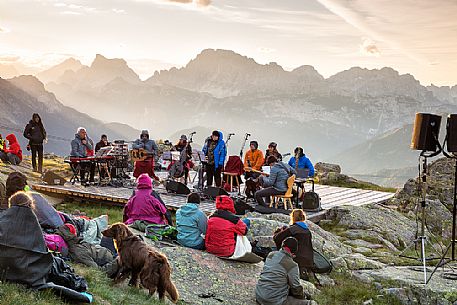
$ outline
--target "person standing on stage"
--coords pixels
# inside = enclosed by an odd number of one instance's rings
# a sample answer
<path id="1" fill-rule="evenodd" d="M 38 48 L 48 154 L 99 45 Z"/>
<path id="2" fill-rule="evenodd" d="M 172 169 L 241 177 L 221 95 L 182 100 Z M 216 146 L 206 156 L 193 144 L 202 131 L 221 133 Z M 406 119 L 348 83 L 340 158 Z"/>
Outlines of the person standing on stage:
<path id="1" fill-rule="evenodd" d="M 26 126 L 23 133 L 24 137 L 29 140 L 29 146 L 31 150 L 32 156 L 32 163 L 33 171 L 36 172 L 42 173 L 43 157 L 43 142 L 47 142 L 47 136 L 46 131 L 43 125 L 41 118 L 38 113 L 33 113 L 32 118 Z M 38 154 L 38 168 L 37 166 L 37 162 L 36 158 Z"/>
<path id="2" fill-rule="evenodd" d="M 143 161 L 136 161 L 134 166 L 134 170 L 133 177 L 138 178 L 141 174 L 146 173 L 152 178 L 158 181 L 161 180 L 154 174 L 154 156 L 157 156 L 158 147 L 154 140 L 149 139 L 149 135 L 148 130 L 142 130 L 140 138 L 135 141 L 132 146 L 132 149 L 144 149 L 149 155 L 147 159 Z"/>
<path id="3" fill-rule="evenodd" d="M 85 127 L 79 127 L 75 135 L 75 139 L 72 140 L 71 145 L 71 151 L 70 156 L 77 158 L 85 158 L 89 156 L 87 151 L 93 151 L 93 142 L 88 136 Z M 89 168 L 90 171 L 90 177 L 92 181 L 88 182 L 94 182 L 95 165 L 93 166 L 89 163 L 81 163 L 80 178 L 81 176 L 81 184 L 85 184 L 86 182 L 85 174 Z"/>
<path id="4" fill-rule="evenodd" d="M 210 137 L 206 139 L 204 146 L 202 150 L 206 157 L 207 165 L 206 164 L 207 183 L 207 187 L 212 186 L 214 177 L 216 187 L 221 187 L 222 182 L 221 175 L 227 153 L 226 146 L 224 141 L 222 132 L 215 130 Z"/>

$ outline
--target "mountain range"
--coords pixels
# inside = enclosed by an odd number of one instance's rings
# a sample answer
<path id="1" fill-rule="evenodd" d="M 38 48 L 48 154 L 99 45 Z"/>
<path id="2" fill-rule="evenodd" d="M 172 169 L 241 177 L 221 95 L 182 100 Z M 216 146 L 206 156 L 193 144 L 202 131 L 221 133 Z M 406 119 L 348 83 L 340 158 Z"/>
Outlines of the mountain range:
<path id="1" fill-rule="evenodd" d="M 122 122 L 138 129 L 148 128 L 154 138 L 178 137 L 179 130 L 188 131 L 197 128 L 209 134 L 213 128 L 235 133 L 230 147 L 231 153 L 238 153 L 246 132 L 251 133 L 264 149 L 270 141 L 277 141 L 281 152 L 289 152 L 297 145 L 303 146 L 313 162 L 322 161 L 339 162 L 346 173 L 370 174 L 383 170 L 395 170 L 413 165 L 417 160 L 415 153 L 409 150 L 410 130 L 416 112 L 447 113 L 457 113 L 457 86 L 449 87 L 424 86 L 411 75 L 401 74 L 389 67 L 371 70 L 355 67 L 326 78 L 319 74 L 313 66 L 305 65 L 288 72 L 276 63 L 258 64 L 255 60 L 228 50 L 205 49 L 184 67 L 158 71 L 143 82 L 124 59 L 108 59 L 98 53 L 90 66 L 84 66 L 77 60 L 69 59 L 57 66 L 36 75 L 54 95 L 65 105 L 104 121 Z M 196 134 L 196 139 L 201 142 L 207 135 Z"/>
<path id="2" fill-rule="evenodd" d="M 35 112 L 40 114 L 48 134 L 49 141 L 45 148 L 47 152 L 52 152 L 59 155 L 65 156 L 70 153 L 70 142 L 79 126 L 84 126 L 87 130 L 94 143 L 98 141 L 101 134 L 106 133 L 111 140 L 118 139 L 133 139 L 138 137 L 139 131 L 127 125 L 118 123 L 105 123 L 99 120 L 93 118 L 86 114 L 79 112 L 72 108 L 65 106 L 56 99 L 55 95 L 45 90 L 44 85 L 36 78 L 32 76 L 20 76 L 8 80 L 0 79 L 0 103 L 2 106 L 0 113 L 0 129 L 4 136 L 8 133 L 14 132 L 21 143 L 24 154 L 26 153 L 25 148 L 27 141 L 22 135 L 23 130 Z"/>

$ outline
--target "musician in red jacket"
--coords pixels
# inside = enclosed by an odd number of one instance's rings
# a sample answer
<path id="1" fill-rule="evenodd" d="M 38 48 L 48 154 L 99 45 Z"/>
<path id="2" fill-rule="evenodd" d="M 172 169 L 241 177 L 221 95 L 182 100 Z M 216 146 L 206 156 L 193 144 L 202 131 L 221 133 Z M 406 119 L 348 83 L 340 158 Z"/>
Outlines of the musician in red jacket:
<path id="1" fill-rule="evenodd" d="M 209 217 L 205 239 L 205 245 L 207 252 L 208 252 L 221 257 L 228 257 L 232 256 L 235 250 L 236 242 L 236 234 L 246 235 L 248 228 L 244 222 L 237 216 L 235 214 L 234 202 L 228 195 L 216 196 L 216 211 Z"/>
<path id="2" fill-rule="evenodd" d="M 20 145 L 17 140 L 15 135 L 14 134 L 10 134 L 6 136 L 6 140 L 8 141 L 8 147 L 3 149 L 0 153 L 0 158 L 4 163 L 8 162 L 14 165 L 18 165 L 22 160 L 22 151 Z"/>

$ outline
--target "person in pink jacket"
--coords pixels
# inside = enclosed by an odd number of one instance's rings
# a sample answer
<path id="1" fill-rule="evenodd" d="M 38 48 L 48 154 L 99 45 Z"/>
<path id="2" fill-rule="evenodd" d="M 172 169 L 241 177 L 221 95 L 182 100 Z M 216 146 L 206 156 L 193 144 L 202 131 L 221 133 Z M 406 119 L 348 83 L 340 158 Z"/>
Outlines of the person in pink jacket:
<path id="1" fill-rule="evenodd" d="M 129 225 L 138 220 L 147 222 L 153 224 L 166 224 L 165 215 L 167 211 L 166 207 L 160 203 L 161 202 L 151 194 L 152 188 L 152 181 L 148 174 L 141 174 L 137 180 L 137 188 L 134 195 L 129 200 L 127 204 L 124 208 L 123 220 L 125 224 Z"/>

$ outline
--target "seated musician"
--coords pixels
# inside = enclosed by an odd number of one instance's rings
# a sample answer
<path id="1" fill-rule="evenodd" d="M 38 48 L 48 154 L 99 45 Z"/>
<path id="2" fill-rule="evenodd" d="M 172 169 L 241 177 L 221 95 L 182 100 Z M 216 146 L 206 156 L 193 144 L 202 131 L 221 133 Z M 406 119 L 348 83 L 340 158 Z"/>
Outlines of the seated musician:
<path id="1" fill-rule="evenodd" d="M 270 166 L 271 169 L 268 177 L 264 176 L 259 176 L 260 183 L 263 189 L 259 190 L 255 193 L 255 198 L 258 204 L 265 206 L 264 197 L 267 204 L 271 203 L 270 202 L 270 197 L 273 195 L 281 195 L 285 194 L 288 188 L 287 183 L 288 178 L 297 172 L 291 167 L 289 165 L 277 160 L 275 156 L 269 156 L 267 160 L 267 166 Z"/>
<path id="2" fill-rule="evenodd" d="M 266 165 L 266 161 L 268 157 L 268 156 L 272 155 L 276 157 L 278 161 L 282 161 L 282 155 L 278 152 L 277 147 L 277 143 L 273 142 L 270 142 L 266 151 L 265 156 L 265 164 L 263 165 Z"/>
<path id="3" fill-rule="evenodd" d="M 95 148 L 95 152 L 98 152 L 101 148 L 106 147 L 110 145 L 112 145 L 108 142 L 108 138 L 107 135 L 103 134 L 101 137 L 100 141 L 96 144 Z"/>
<path id="4" fill-rule="evenodd" d="M 142 130 L 140 138 L 135 141 L 132 146 L 132 149 L 143 149 L 150 155 L 147 159 L 143 161 L 136 161 L 134 166 L 134 170 L 133 177 L 138 178 L 141 174 L 145 173 L 156 180 L 161 180 L 154 174 L 154 156 L 157 155 L 158 147 L 154 140 L 149 139 L 149 135 L 148 130 Z"/>
<path id="5" fill-rule="evenodd" d="M 79 127 L 75 135 L 75 139 L 72 140 L 71 145 L 71 151 L 70 156 L 74 158 L 86 158 L 93 154 L 93 142 L 88 136 L 85 127 Z M 91 162 L 84 162 L 80 164 L 80 180 L 81 184 L 86 184 L 87 182 L 85 175 L 88 170 L 90 171 L 90 177 L 89 182 L 94 182 L 95 167 L 95 163 Z"/>
<path id="6" fill-rule="evenodd" d="M 303 147 L 296 147 L 294 151 L 294 157 L 290 158 L 289 163 L 288 161 L 289 166 L 290 166 L 296 169 L 307 169 L 308 171 L 308 177 L 314 177 L 314 173 L 315 173 L 313 164 L 311 162 L 306 156 L 303 151 Z"/>
<path id="7" fill-rule="evenodd" d="M 179 142 L 175 145 L 173 147 L 170 151 L 177 151 L 182 153 L 184 149 L 185 150 L 186 150 L 185 154 L 186 154 L 185 158 L 183 158 L 182 163 L 183 161 L 184 179 L 185 183 L 187 183 L 190 167 L 191 169 L 192 150 L 190 143 L 188 143 L 186 135 L 181 135 Z"/>
<path id="8" fill-rule="evenodd" d="M 95 145 L 95 153 L 97 153 L 101 148 L 106 147 L 111 145 L 112 144 L 108 142 L 108 138 L 107 135 L 103 134 L 102 133 L 100 141 Z M 100 178 L 103 179 L 107 177 L 109 177 L 109 170 L 106 162 L 101 165 L 100 172 Z M 115 174 L 115 170 L 114 167 L 111 171 L 111 175 L 114 176 L 113 174 Z"/>
<path id="9" fill-rule="evenodd" d="M 246 154 L 244 160 L 244 165 L 246 172 L 246 176 L 245 174 L 246 179 L 250 177 L 257 177 L 261 174 L 250 171 L 250 169 L 252 169 L 256 171 L 261 171 L 262 167 L 264 163 L 264 156 L 261 150 L 258 149 L 258 142 L 256 141 L 251 141 L 250 144 L 250 150 L 246 152 Z"/>

